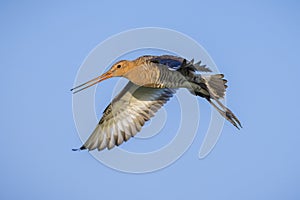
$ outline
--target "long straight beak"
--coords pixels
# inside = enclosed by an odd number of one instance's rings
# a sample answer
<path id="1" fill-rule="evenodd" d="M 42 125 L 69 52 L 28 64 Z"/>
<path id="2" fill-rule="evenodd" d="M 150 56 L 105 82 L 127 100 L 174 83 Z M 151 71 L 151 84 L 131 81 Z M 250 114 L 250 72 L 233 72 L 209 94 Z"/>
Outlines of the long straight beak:
<path id="1" fill-rule="evenodd" d="M 112 73 L 109 71 L 105 73 L 100 76 L 93 79 L 87 82 L 77 86 L 71 89 L 72 92 L 73 90 L 73 94 L 77 93 L 94 85 L 102 81 L 112 77 Z"/>

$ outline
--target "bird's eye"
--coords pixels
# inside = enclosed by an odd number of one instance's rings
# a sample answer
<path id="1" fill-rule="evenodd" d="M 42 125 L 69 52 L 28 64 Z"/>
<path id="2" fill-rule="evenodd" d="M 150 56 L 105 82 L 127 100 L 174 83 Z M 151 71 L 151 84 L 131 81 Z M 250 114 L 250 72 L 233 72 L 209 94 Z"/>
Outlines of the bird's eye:
<path id="1" fill-rule="evenodd" d="M 117 65 L 117 68 L 121 68 L 121 65 Z"/>

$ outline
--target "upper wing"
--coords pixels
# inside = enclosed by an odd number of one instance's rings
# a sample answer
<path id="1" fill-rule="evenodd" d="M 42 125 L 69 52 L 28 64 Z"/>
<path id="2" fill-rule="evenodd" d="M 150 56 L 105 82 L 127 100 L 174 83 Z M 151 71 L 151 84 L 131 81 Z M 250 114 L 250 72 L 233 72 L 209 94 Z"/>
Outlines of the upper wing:
<path id="1" fill-rule="evenodd" d="M 165 65 L 170 68 L 175 70 L 179 69 L 182 64 L 184 60 L 183 58 L 175 56 L 169 55 L 164 55 L 160 56 L 156 56 L 152 57 L 149 61 L 151 61 L 151 62 L 160 64 Z"/>
<path id="2" fill-rule="evenodd" d="M 155 115 L 155 112 L 163 106 L 173 95 L 176 91 L 172 89 L 165 88 L 161 89 L 153 88 L 141 87 L 129 82 L 124 88 L 113 100 L 104 111 L 101 119 L 94 131 L 85 143 L 80 149 L 94 150 L 95 149 L 102 150 L 106 148 L 110 149 L 123 143 L 135 135 L 140 131 L 145 122 Z"/>
<path id="3" fill-rule="evenodd" d="M 201 65 L 201 61 L 194 63 L 194 60 L 188 61 L 186 61 L 186 59 L 180 57 L 169 55 L 163 55 L 161 56 L 155 56 L 149 57 L 149 61 L 160 64 L 165 65 L 172 69 L 177 70 L 181 68 L 188 68 L 193 71 L 208 72 L 213 72 L 205 65 Z"/>

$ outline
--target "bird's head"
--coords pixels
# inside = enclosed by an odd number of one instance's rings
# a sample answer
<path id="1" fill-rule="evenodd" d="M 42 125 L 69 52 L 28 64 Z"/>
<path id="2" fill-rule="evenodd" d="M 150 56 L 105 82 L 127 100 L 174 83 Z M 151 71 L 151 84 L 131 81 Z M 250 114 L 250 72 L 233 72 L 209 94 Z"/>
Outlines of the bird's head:
<path id="1" fill-rule="evenodd" d="M 98 77 L 95 78 L 74 88 L 71 89 L 72 92 L 73 90 L 73 94 L 83 90 L 96 84 L 102 81 L 112 77 L 119 77 L 123 76 L 131 70 L 135 66 L 133 61 L 121 60 L 113 65 L 109 70 Z"/>
<path id="2" fill-rule="evenodd" d="M 126 60 L 122 60 L 118 62 L 113 65 L 106 73 L 111 74 L 111 77 L 119 77 L 123 76 L 131 70 L 134 66 L 134 63 L 135 62 Z"/>

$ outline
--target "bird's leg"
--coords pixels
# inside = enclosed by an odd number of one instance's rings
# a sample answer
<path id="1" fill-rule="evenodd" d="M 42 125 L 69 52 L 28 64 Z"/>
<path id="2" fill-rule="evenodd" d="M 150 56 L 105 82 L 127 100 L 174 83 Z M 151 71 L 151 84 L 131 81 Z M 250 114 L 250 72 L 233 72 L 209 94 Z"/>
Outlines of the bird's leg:
<path id="1" fill-rule="evenodd" d="M 215 103 L 210 100 L 212 99 L 207 99 L 210 104 L 226 119 L 231 123 L 237 128 L 240 129 L 240 127 L 242 127 L 240 122 L 234 114 L 218 100 L 214 99 L 222 109 L 226 110 L 225 111 L 221 110 Z"/>
<path id="2" fill-rule="evenodd" d="M 242 129 L 242 126 L 239 120 L 238 119 L 233 113 L 230 109 L 225 106 L 217 99 L 214 100 L 219 104 L 217 105 L 219 105 L 225 110 L 226 114 L 227 115 L 231 118 L 233 118 L 238 124 Z"/>

